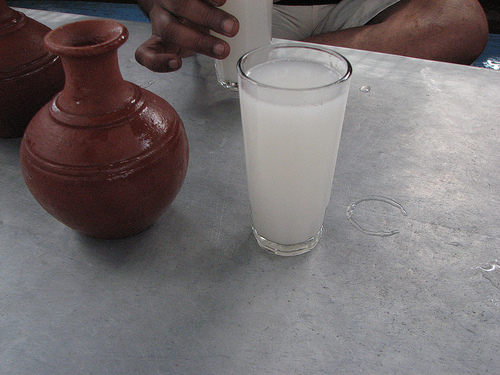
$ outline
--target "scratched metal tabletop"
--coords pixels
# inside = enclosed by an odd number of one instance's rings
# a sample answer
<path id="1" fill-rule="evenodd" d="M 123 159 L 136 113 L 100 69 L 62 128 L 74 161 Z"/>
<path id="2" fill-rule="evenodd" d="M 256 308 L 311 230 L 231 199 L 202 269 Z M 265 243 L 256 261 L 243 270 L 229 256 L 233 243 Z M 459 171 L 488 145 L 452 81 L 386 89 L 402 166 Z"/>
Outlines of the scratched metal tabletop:
<path id="1" fill-rule="evenodd" d="M 165 98 L 181 114 L 190 142 L 190 166 L 183 188 L 170 208 L 153 227 L 134 237 L 110 242 L 83 237 L 52 218 L 37 203 L 24 185 L 19 166 L 19 139 L 0 139 L 0 374 L 475 374 L 500 373 L 500 355 L 500 75 L 498 71 L 346 49 L 337 49 L 351 61 L 354 70 L 330 204 L 327 210 L 323 237 L 316 249 L 300 257 L 282 258 L 268 254 L 258 247 L 252 235 L 244 163 L 243 145 L 238 96 L 217 85 L 212 60 L 201 55 L 188 58 L 179 72 L 166 74 L 152 73 L 135 62 L 134 51 L 150 34 L 150 24 L 124 21 L 130 32 L 130 40 L 118 51 L 123 77 Z M 85 17 L 26 9 L 25 13 L 52 28 Z"/>

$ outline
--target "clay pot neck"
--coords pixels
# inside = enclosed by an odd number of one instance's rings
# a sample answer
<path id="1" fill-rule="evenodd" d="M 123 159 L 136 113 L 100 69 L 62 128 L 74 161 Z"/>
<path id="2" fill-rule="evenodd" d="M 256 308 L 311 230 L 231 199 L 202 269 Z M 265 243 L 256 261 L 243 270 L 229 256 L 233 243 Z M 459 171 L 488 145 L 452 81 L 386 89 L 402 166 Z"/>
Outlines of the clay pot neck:
<path id="1" fill-rule="evenodd" d="M 45 38 L 45 44 L 49 51 L 60 56 L 63 64 L 66 79 L 64 88 L 57 98 L 57 107 L 63 111 L 75 115 L 100 115 L 117 111 L 129 105 L 134 90 L 131 84 L 123 79 L 119 67 L 117 49 L 128 39 L 128 31 L 124 26 L 117 22 L 110 20 L 87 20 L 61 26 L 49 32 Z"/>

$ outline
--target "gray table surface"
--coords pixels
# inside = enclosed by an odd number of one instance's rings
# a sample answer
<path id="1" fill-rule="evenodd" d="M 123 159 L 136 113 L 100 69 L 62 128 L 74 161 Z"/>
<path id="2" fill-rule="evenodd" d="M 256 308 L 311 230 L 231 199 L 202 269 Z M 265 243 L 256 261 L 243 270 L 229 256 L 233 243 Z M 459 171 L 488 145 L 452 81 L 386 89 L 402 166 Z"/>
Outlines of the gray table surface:
<path id="1" fill-rule="evenodd" d="M 106 241 L 85 238 L 51 218 L 34 200 L 24 184 L 19 167 L 19 139 L 0 139 L 0 374 L 500 374 L 500 236 L 500 72 L 484 69 L 339 48 L 352 63 L 354 70 L 330 205 L 327 209 L 323 239 L 313 252 L 299 257 L 283 258 L 268 254 L 258 247 L 251 234 L 238 95 L 223 89 L 216 82 L 211 59 L 201 56 L 188 58 L 179 72 L 167 74 L 152 73 L 135 62 L 133 52 L 150 34 L 150 24 L 123 22 L 130 30 L 130 39 L 119 51 L 123 77 L 162 96 L 177 110 L 184 122 L 189 139 L 191 156 L 188 174 L 180 194 L 162 218 L 146 232 L 126 240 Z M 399 230 L 398 234 L 386 237 L 370 235 L 353 226 L 346 217 L 346 208 L 358 199 L 372 195 L 383 196 L 399 202 L 407 213 L 380 201 L 359 202 L 353 216 L 362 227 L 374 231 Z M 29 10 L 25 13 L 52 27 L 86 17 Z"/>

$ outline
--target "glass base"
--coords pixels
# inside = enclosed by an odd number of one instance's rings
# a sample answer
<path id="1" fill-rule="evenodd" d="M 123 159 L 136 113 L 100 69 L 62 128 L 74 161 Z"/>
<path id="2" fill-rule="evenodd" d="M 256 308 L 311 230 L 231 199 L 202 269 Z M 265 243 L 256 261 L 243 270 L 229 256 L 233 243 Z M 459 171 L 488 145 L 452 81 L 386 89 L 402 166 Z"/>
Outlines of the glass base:
<path id="1" fill-rule="evenodd" d="M 219 84 L 225 88 L 232 91 L 238 91 L 238 83 L 236 82 L 230 82 L 232 81 L 218 79 Z"/>
<path id="2" fill-rule="evenodd" d="M 320 239 L 322 232 L 323 228 L 322 226 L 317 234 L 306 241 L 301 243 L 288 245 L 281 244 L 268 240 L 260 235 L 259 234 L 256 229 L 252 227 L 253 233 L 256 239 L 259 246 L 264 249 L 276 255 L 283 256 L 294 256 L 303 254 L 308 252 L 312 250 L 318 243 Z"/>

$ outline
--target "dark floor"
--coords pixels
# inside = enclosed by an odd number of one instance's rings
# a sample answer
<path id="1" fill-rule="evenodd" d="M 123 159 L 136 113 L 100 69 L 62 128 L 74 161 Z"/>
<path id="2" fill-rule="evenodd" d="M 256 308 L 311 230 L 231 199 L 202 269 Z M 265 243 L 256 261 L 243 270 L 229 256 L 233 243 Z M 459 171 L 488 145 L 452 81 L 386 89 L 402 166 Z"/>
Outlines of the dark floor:
<path id="1" fill-rule="evenodd" d="M 500 0 L 480 0 L 481 5 L 482 5 L 488 19 L 490 33 L 495 34 L 500 34 Z"/>
<path id="2" fill-rule="evenodd" d="M 109 0 L 105 2 L 99 1 L 95 1 L 91 2 L 87 1 L 48 0 L 42 1 L 38 0 L 7 0 L 8 6 L 31 9 L 35 9 L 59 12 L 81 14 L 91 16 L 102 17 L 123 20 L 143 22 L 150 22 L 145 13 L 141 10 L 136 1 L 128 1 L 130 2 Z"/>

